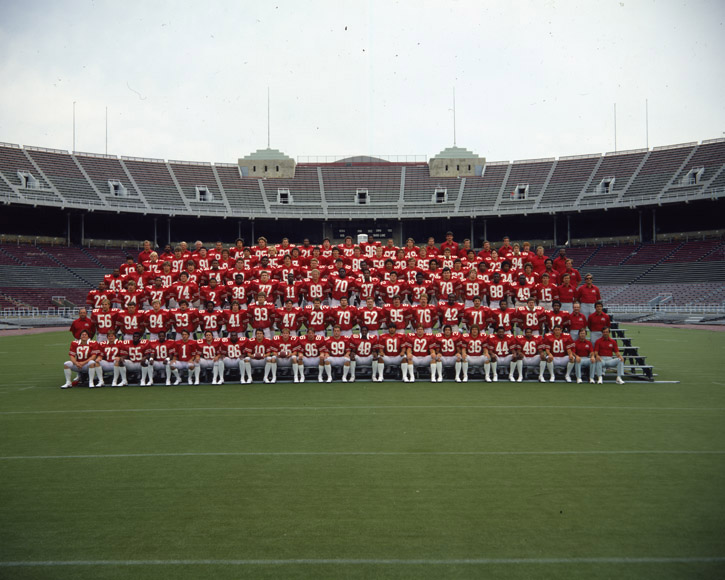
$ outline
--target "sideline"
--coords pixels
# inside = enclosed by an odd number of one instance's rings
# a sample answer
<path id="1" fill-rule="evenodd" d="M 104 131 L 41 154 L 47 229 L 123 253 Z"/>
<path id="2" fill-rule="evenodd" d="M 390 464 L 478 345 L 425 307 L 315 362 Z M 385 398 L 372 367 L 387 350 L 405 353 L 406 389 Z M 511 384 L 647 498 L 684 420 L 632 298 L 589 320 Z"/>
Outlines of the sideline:
<path id="1" fill-rule="evenodd" d="M 38 334 L 61 331 L 68 331 L 69 325 L 68 326 L 56 327 L 44 327 L 28 328 L 18 329 L 0 330 L 0 337 L 9 336 L 18 336 L 34 334 Z M 69 343 L 70 345 L 70 338 Z"/>

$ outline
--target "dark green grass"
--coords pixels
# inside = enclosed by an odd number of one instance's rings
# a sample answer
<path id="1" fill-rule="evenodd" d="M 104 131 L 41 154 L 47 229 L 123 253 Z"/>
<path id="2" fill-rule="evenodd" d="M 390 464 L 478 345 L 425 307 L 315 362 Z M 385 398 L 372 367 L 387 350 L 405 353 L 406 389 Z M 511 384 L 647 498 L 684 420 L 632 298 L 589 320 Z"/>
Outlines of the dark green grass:
<path id="1" fill-rule="evenodd" d="M 89 561 L 314 560 L 297 564 L 163 564 L 0 568 L 0 578 L 478 578 L 482 577 L 551 578 L 716 578 L 725 574 L 724 562 L 627 562 L 623 558 L 725 558 L 725 453 L 725 332 L 645 328 L 629 330 L 663 380 L 681 380 L 681 384 L 609 384 L 363 383 L 191 386 L 60 391 L 62 362 L 68 357 L 66 333 L 0 338 L 0 561 Z M 315 560 L 424 560 L 428 563 L 320 563 Z M 138 454 L 228 453 L 233 455 L 138 456 Z M 505 563 L 450 563 L 468 559 L 506 559 Z M 70 455 L 133 455 L 124 457 L 38 458 Z M 568 562 L 542 563 L 534 560 L 559 558 Z M 616 558 L 609 562 L 582 562 L 594 558 Z"/>

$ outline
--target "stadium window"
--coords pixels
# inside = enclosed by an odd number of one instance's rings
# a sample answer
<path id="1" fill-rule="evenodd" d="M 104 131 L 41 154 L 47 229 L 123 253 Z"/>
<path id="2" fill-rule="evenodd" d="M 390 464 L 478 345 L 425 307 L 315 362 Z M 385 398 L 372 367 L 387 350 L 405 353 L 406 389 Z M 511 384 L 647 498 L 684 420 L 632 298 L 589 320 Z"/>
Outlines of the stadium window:
<path id="1" fill-rule="evenodd" d="M 523 200 L 528 198 L 529 188 L 529 183 L 525 184 L 518 184 L 515 188 L 511 195 L 511 200 Z"/>
<path id="2" fill-rule="evenodd" d="M 279 170 L 279 165 L 277 165 L 275 169 L 277 173 L 278 171 L 279 173 L 280 168 Z"/>
<path id="3" fill-rule="evenodd" d="M 460 171 L 460 166 L 458 165 L 456 165 L 456 171 Z"/>
<path id="4" fill-rule="evenodd" d="M 469 163 L 468 168 L 469 173 L 471 170 L 471 166 Z"/>
<path id="5" fill-rule="evenodd" d="M 20 171 L 16 172 L 21 183 L 21 187 L 27 189 L 39 189 L 39 183 L 37 179 L 33 175 L 26 171 Z"/>
<path id="6" fill-rule="evenodd" d="M 432 196 L 432 203 L 439 204 L 447 202 L 447 188 L 436 188 Z"/>
<path id="7" fill-rule="evenodd" d="M 254 165 L 253 168 L 253 172 L 256 172 L 256 165 Z"/>
<path id="8" fill-rule="evenodd" d="M 704 173 L 704 167 L 700 167 L 692 168 L 687 173 L 681 180 L 681 185 L 695 185 L 699 183 Z"/>
<path id="9" fill-rule="evenodd" d="M 368 189 L 364 188 L 357 188 L 355 196 L 355 203 L 363 205 L 369 204 L 370 199 Z"/>
<path id="10" fill-rule="evenodd" d="M 108 180 L 109 190 L 110 190 L 110 194 L 116 197 L 128 197 L 128 191 L 123 184 L 118 181 L 114 180 Z"/>
<path id="11" fill-rule="evenodd" d="M 196 191 L 196 195 L 197 201 L 202 202 L 212 202 L 214 198 L 212 193 L 207 186 L 203 185 L 199 185 L 195 187 Z"/>
<path id="12" fill-rule="evenodd" d="M 611 194 L 613 191 L 615 181 L 615 177 L 611 176 L 607 176 L 602 179 L 598 185 L 596 189 L 596 193 L 604 195 Z"/>
<path id="13" fill-rule="evenodd" d="M 264 167 L 264 172 L 267 172 L 268 171 L 268 167 L 266 164 Z"/>
<path id="14" fill-rule="evenodd" d="M 277 197 L 277 203 L 284 205 L 288 205 L 293 202 L 293 198 L 288 188 L 278 188 Z"/>
<path id="15" fill-rule="evenodd" d="M 445 171 L 448 171 L 448 165 L 445 165 Z"/>

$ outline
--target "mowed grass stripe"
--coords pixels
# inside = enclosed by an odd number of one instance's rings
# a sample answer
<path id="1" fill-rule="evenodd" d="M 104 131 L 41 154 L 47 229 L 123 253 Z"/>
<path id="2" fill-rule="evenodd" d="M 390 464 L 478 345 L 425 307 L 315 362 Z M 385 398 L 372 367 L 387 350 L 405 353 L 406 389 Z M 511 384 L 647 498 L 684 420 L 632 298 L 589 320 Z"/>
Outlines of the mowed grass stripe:
<path id="1" fill-rule="evenodd" d="M 302 456 L 379 456 L 383 457 L 388 456 L 534 456 L 599 455 L 725 455 L 725 450 L 570 450 L 568 451 L 348 451 L 330 452 L 318 451 L 246 452 L 204 452 L 97 454 L 17 456 L 0 456 L 1 461 L 14 460 L 112 459 L 117 458 L 178 457 L 219 457 L 227 456 L 231 457 Z"/>

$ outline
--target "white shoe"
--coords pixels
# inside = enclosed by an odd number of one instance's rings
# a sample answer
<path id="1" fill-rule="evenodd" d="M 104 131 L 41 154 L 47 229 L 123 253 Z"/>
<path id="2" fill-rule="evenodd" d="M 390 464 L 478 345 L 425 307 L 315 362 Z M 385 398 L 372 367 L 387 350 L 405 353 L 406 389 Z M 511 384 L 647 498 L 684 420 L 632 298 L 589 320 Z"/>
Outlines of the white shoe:
<path id="1" fill-rule="evenodd" d="M 70 388 L 72 387 L 71 383 L 67 382 L 60 386 L 61 389 L 65 389 Z"/>
<path id="2" fill-rule="evenodd" d="M 318 378 L 318 382 L 321 383 L 325 382 L 324 381 L 324 380 L 320 375 Z"/>
<path id="3" fill-rule="evenodd" d="M 408 377 L 407 379 L 407 375 L 403 375 L 402 380 L 407 383 L 408 381 L 409 383 Z"/>
<path id="4" fill-rule="evenodd" d="M 624 382 L 622 378 L 618 376 L 615 382 L 618 384 L 624 384 Z"/>
<path id="5" fill-rule="evenodd" d="M 565 381 L 569 383 L 571 383 L 571 378 L 567 373 L 565 376 Z"/>
<path id="6" fill-rule="evenodd" d="M 117 382 L 113 381 L 111 384 L 111 387 L 116 387 L 118 386 Z"/>
<path id="7" fill-rule="evenodd" d="M 462 379 L 462 382 L 468 382 L 468 376 L 466 375 L 464 375 Z"/>
<path id="8" fill-rule="evenodd" d="M 299 383 L 299 379 L 297 374 L 295 374 L 293 378 L 293 382 L 295 383 Z"/>
<path id="9" fill-rule="evenodd" d="M 487 382 L 491 382 L 491 379 L 489 375 L 486 375 L 485 377 L 485 381 Z"/>
<path id="10" fill-rule="evenodd" d="M 348 381 L 349 382 L 354 383 L 356 379 L 356 377 L 355 376 L 351 376 Z"/>
<path id="11" fill-rule="evenodd" d="M 433 383 L 437 382 L 437 379 L 433 376 L 432 375 L 430 381 Z"/>
<path id="12" fill-rule="evenodd" d="M 546 382 L 546 381 L 543 375 L 539 375 L 539 382 Z"/>
<path id="13" fill-rule="evenodd" d="M 510 382 L 515 382 L 516 380 L 513 374 L 510 374 L 509 377 Z"/>
<path id="14" fill-rule="evenodd" d="M 439 375 L 437 378 L 437 382 L 442 382 L 443 380 L 442 375 Z"/>
<path id="15" fill-rule="evenodd" d="M 328 377 L 326 381 L 328 383 L 332 382 L 332 377 L 331 375 L 329 376 Z"/>
<path id="16" fill-rule="evenodd" d="M 270 384 L 270 380 L 265 376 L 263 380 L 263 382 L 268 384 L 269 382 Z"/>
<path id="17" fill-rule="evenodd" d="M 96 386 L 91 382 L 90 381 L 88 386 L 89 388 L 93 388 Z"/>
<path id="18" fill-rule="evenodd" d="M 104 387 L 105 385 L 106 384 L 102 381 L 101 381 L 97 383 L 96 387 Z"/>
<path id="19" fill-rule="evenodd" d="M 346 383 L 347 381 L 348 383 L 348 380 L 346 376 L 343 376 L 342 378 L 342 382 Z"/>
<path id="20" fill-rule="evenodd" d="M 597 381 L 598 384 L 603 384 L 603 378 L 604 377 L 600 376 Z"/>
<path id="21" fill-rule="evenodd" d="M 274 376 L 270 379 L 270 383 L 273 384 L 277 382 L 277 380 L 275 376 Z"/>
<path id="22" fill-rule="evenodd" d="M 304 373 L 302 373 L 299 378 L 299 382 L 302 383 L 306 382 L 305 381 L 305 377 Z"/>
<path id="23" fill-rule="evenodd" d="M 224 384 L 224 380 L 223 378 L 219 378 L 217 382 L 218 385 L 222 385 Z"/>
<path id="24" fill-rule="evenodd" d="M 245 378 L 243 377 L 241 378 L 240 379 L 240 384 L 246 384 Z"/>
<path id="25" fill-rule="evenodd" d="M 590 378 L 589 381 L 590 384 L 595 384 L 595 380 L 594 378 Z"/>
<path id="26" fill-rule="evenodd" d="M 576 380 L 577 384 L 581 384 L 582 383 L 582 379 L 581 378 L 577 378 Z"/>
<path id="27" fill-rule="evenodd" d="M 200 380 L 198 378 L 194 380 L 194 385 L 198 385 L 200 384 Z"/>
<path id="28" fill-rule="evenodd" d="M 217 379 L 213 378 L 211 384 L 213 385 L 217 385 Z"/>
<path id="29" fill-rule="evenodd" d="M 188 385 L 192 385 L 193 384 L 193 380 L 194 379 L 190 378 L 188 380 Z"/>
<path id="30" fill-rule="evenodd" d="M 552 375 L 549 380 L 549 382 L 555 382 L 556 378 L 555 380 L 555 375 Z"/>
<path id="31" fill-rule="evenodd" d="M 455 382 L 459 382 L 458 383 L 462 382 L 461 378 L 460 377 L 456 377 L 455 380 Z"/>
<path id="32" fill-rule="evenodd" d="M 492 379 L 493 382 L 497 382 L 498 381 L 498 377 L 497 373 L 494 373 Z"/>
<path id="33" fill-rule="evenodd" d="M 180 377 L 175 380 L 174 385 L 179 385 L 181 383 L 181 379 Z"/>
<path id="34" fill-rule="evenodd" d="M 517 382 L 523 382 L 523 376 L 519 376 L 517 380 Z"/>
<path id="35" fill-rule="evenodd" d="M 124 387 L 124 386 L 128 386 L 128 384 L 126 380 L 123 380 L 120 384 L 119 386 Z"/>

